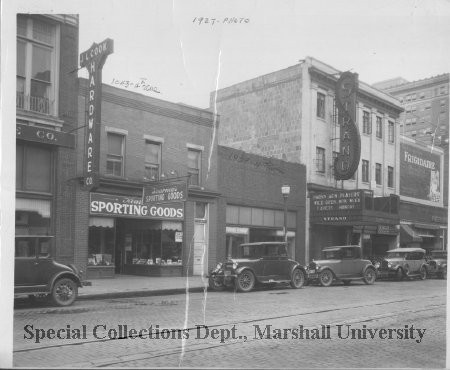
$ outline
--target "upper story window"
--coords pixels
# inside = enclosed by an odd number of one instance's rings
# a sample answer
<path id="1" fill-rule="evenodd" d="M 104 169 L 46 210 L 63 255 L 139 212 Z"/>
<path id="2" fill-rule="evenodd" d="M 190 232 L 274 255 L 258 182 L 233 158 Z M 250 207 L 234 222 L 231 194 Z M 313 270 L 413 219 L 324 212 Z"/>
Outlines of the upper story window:
<path id="1" fill-rule="evenodd" d="M 145 145 L 145 169 L 147 178 L 152 181 L 159 180 L 160 175 L 161 161 L 161 143 L 157 142 L 154 142 L 146 140 Z"/>
<path id="2" fill-rule="evenodd" d="M 363 111 L 363 133 L 370 134 L 372 133 L 372 129 L 371 122 L 370 112 L 366 111 Z"/>
<path id="3" fill-rule="evenodd" d="M 117 176 L 124 176 L 124 141 L 125 136 L 117 133 L 107 132 L 107 153 L 106 174 Z"/>
<path id="4" fill-rule="evenodd" d="M 382 165 L 378 163 L 376 163 L 375 168 L 375 180 L 377 185 L 381 185 L 382 183 Z"/>
<path id="5" fill-rule="evenodd" d="M 382 138 L 383 132 L 383 128 L 382 117 L 377 116 L 376 119 L 376 137 L 378 138 Z"/>
<path id="6" fill-rule="evenodd" d="M 370 178 L 369 173 L 369 161 L 366 160 L 362 160 L 362 182 L 369 182 Z"/>
<path id="7" fill-rule="evenodd" d="M 56 57 L 56 29 L 53 25 L 37 19 L 25 17 L 21 15 L 17 17 L 17 48 L 16 71 L 16 107 L 23 109 L 46 114 L 56 115 L 55 99 L 56 95 L 55 89 L 56 83 L 55 63 Z"/>
<path id="8" fill-rule="evenodd" d="M 395 129 L 394 122 L 390 121 L 388 123 L 388 142 L 390 143 L 394 143 L 395 139 Z"/>
<path id="9" fill-rule="evenodd" d="M 440 89 L 440 93 L 441 95 L 446 94 L 447 90 L 446 86 L 444 85 L 445 86 L 441 86 Z"/>
<path id="10" fill-rule="evenodd" d="M 18 190 L 51 193 L 52 165 L 52 151 L 44 147 L 39 146 L 16 144 L 16 189 Z"/>
<path id="11" fill-rule="evenodd" d="M 317 95 L 317 117 L 324 119 L 325 119 L 325 95 L 321 93 L 318 92 Z"/>
<path id="12" fill-rule="evenodd" d="M 395 187 L 394 186 L 394 168 L 390 166 L 388 166 L 388 182 L 387 186 L 391 188 Z"/>
<path id="13" fill-rule="evenodd" d="M 320 147 L 316 147 L 316 171 L 322 173 L 326 172 L 325 171 L 325 149 Z"/>
<path id="14" fill-rule="evenodd" d="M 201 151 L 196 149 L 188 148 L 188 169 L 189 181 L 189 185 L 200 185 L 201 173 L 200 174 L 201 164 Z"/>

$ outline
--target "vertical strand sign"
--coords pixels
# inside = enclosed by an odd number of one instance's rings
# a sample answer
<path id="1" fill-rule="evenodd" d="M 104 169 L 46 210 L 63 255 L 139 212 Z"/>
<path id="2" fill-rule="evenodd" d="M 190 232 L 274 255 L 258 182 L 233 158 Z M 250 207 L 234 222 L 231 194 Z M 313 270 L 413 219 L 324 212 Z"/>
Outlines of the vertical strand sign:
<path id="1" fill-rule="evenodd" d="M 98 187 L 100 147 L 101 104 L 102 96 L 102 69 L 107 56 L 113 52 L 114 44 L 112 39 L 107 39 L 98 44 L 93 43 L 91 47 L 86 51 L 80 54 L 80 68 L 86 67 L 89 74 L 88 82 L 87 109 L 87 123 L 85 133 L 84 174 L 84 185 L 87 190 L 91 190 Z"/>
<path id="2" fill-rule="evenodd" d="M 338 122 L 340 126 L 340 151 L 335 160 L 334 165 L 334 175 L 336 180 L 346 180 L 351 178 L 357 169 L 359 164 L 361 149 L 361 142 L 359 130 L 356 121 L 356 98 L 358 87 L 358 74 L 349 72 L 343 72 L 336 84 L 336 101 L 338 109 Z"/>

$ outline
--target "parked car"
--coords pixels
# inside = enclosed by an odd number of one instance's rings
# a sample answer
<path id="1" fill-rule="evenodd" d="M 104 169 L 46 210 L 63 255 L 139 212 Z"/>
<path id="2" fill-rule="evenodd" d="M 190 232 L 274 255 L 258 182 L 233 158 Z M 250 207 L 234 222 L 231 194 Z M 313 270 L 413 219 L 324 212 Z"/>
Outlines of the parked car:
<path id="1" fill-rule="evenodd" d="M 287 244 L 280 242 L 259 242 L 242 244 L 235 250 L 233 255 L 227 261 L 219 263 L 210 273 L 209 278 L 209 285 L 211 289 L 217 290 L 221 290 L 227 287 L 235 287 L 236 290 L 243 292 L 249 292 L 258 284 L 264 285 L 269 284 L 289 283 L 294 288 L 300 288 L 304 285 L 306 278 L 306 270 L 297 262 L 288 258 L 287 249 Z"/>
<path id="2" fill-rule="evenodd" d="M 50 296 L 53 303 L 59 306 L 67 306 L 72 304 L 78 296 L 78 288 L 82 286 L 82 273 L 73 265 L 68 266 L 54 261 L 47 252 L 47 247 L 40 245 L 25 244 L 16 249 L 14 280 L 14 296 L 27 295 L 31 298 L 38 296 Z"/>
<path id="3" fill-rule="evenodd" d="M 431 253 L 431 257 L 428 258 L 427 263 L 427 271 L 429 275 L 436 276 L 442 279 L 447 279 L 447 250 L 432 250 Z"/>
<path id="4" fill-rule="evenodd" d="M 397 280 L 401 280 L 407 277 L 418 277 L 423 280 L 426 279 L 428 272 L 428 266 L 425 257 L 426 250 L 420 248 L 399 248 L 387 251 L 387 254 L 382 261 L 376 264 L 377 270 L 377 276 L 381 278 L 396 278 Z"/>
<path id="5" fill-rule="evenodd" d="M 349 285 L 354 280 L 362 280 L 367 284 L 373 284 L 376 279 L 376 269 L 369 260 L 362 259 L 362 254 L 361 247 L 357 245 L 346 245 L 342 246 L 335 246 L 327 247 L 322 250 L 322 259 L 318 260 L 313 260 L 308 266 L 308 281 L 314 282 L 318 282 L 323 286 L 328 287 L 335 281 L 342 281 L 345 285 Z"/>

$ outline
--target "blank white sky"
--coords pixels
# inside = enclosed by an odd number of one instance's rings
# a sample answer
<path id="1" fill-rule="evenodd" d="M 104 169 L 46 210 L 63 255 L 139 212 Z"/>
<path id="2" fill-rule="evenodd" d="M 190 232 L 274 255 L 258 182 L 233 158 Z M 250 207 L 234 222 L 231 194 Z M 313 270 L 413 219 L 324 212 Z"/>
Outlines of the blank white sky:
<path id="1" fill-rule="evenodd" d="M 99 42 L 109 37 L 115 41 L 115 52 L 107 58 L 103 71 L 103 82 L 111 85 L 112 79 L 136 82 L 142 77 L 151 85 L 158 88 L 160 94 L 132 89 L 162 99 L 206 108 L 209 104 L 209 93 L 215 89 L 218 77 L 219 88 L 293 65 L 306 56 L 312 56 L 340 70 L 350 70 L 359 73 L 360 80 L 369 83 L 400 76 L 413 81 L 450 71 L 450 0 L 413 1 L 409 0 L 317 0 L 312 1 L 294 0 L 178 0 L 174 1 L 160 0 L 33 1 L 16 1 L 15 10 L 29 12 L 79 13 L 80 19 L 80 52 L 88 49 L 93 42 Z M 192 22 L 195 17 L 223 19 L 227 17 L 248 18 L 248 24 L 197 24 Z M 81 71 L 80 76 L 88 75 Z"/>

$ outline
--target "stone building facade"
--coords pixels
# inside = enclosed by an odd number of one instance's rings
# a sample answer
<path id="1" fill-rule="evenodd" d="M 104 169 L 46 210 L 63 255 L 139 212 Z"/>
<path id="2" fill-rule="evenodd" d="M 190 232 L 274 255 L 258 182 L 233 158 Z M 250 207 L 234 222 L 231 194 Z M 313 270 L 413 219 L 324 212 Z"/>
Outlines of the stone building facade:
<path id="1" fill-rule="evenodd" d="M 211 93 L 211 109 L 217 107 L 216 113 L 220 115 L 219 144 L 253 153 L 306 165 L 307 196 L 309 200 L 318 194 L 350 190 L 358 191 L 354 196 L 375 199 L 364 203 L 369 209 L 370 216 L 364 216 L 365 210 L 352 215 L 352 221 L 311 218 L 310 209 L 307 209 L 305 259 L 317 258 L 321 247 L 332 244 L 360 243 L 365 245 L 366 254 L 379 254 L 399 244 L 398 196 L 399 192 L 399 116 L 403 109 L 395 98 L 360 81 L 357 97 L 357 122 L 361 138 L 361 157 L 358 169 L 353 178 L 345 181 L 336 181 L 333 172 L 334 159 L 339 151 L 340 128 L 337 124 L 335 102 L 335 87 L 340 71 L 314 58 L 308 57 L 297 65 L 230 86 Z"/>

